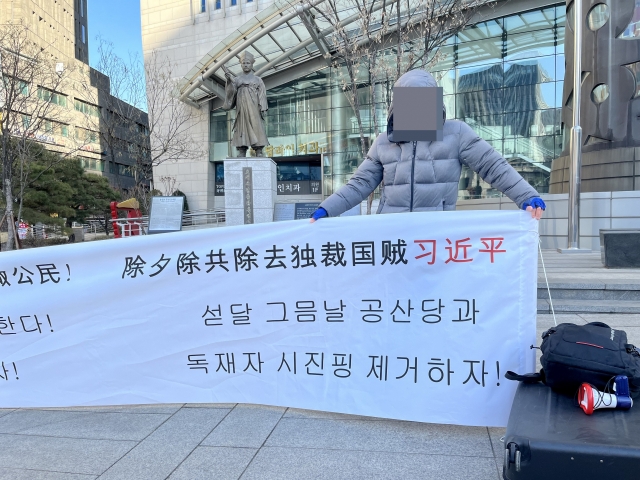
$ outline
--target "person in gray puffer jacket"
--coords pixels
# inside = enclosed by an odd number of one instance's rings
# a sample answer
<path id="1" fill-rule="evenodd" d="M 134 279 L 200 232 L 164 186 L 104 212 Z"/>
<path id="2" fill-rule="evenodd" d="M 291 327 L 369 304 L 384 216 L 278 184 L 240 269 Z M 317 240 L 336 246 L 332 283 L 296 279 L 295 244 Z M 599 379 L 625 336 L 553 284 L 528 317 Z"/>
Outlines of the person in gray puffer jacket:
<path id="1" fill-rule="evenodd" d="M 347 183 L 322 202 L 311 218 L 311 222 L 326 216 L 335 217 L 352 208 L 368 197 L 384 179 L 384 188 L 377 213 L 419 212 L 430 211 L 455 210 L 458 193 L 459 180 L 463 163 L 479 174 L 482 178 L 511 199 L 521 208 L 530 211 L 533 217 L 539 219 L 545 206 L 537 191 L 516 172 L 501 155 L 482 139 L 463 121 L 446 119 L 446 110 L 441 141 L 393 142 L 393 101 L 390 109 L 387 131 L 377 137 L 363 162 Z M 394 87 L 437 87 L 436 81 L 431 74 L 423 70 L 413 70 L 401 76 Z"/>

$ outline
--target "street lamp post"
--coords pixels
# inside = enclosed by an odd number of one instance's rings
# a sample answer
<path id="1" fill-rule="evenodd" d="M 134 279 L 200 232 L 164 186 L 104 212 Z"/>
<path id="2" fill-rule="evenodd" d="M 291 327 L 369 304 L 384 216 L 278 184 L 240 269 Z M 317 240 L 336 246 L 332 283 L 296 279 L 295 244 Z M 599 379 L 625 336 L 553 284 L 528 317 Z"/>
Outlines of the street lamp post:
<path id="1" fill-rule="evenodd" d="M 582 0 L 574 0 L 573 4 L 574 16 L 574 36 L 573 43 L 574 53 L 573 76 L 573 99 L 572 103 L 573 113 L 573 124 L 570 135 L 570 172 L 568 206 L 568 245 L 566 249 L 557 249 L 561 253 L 589 253 L 590 250 L 579 248 L 579 226 L 580 216 L 579 211 L 582 156 L 582 129 L 580 125 L 580 108 L 581 104 L 582 58 Z"/>

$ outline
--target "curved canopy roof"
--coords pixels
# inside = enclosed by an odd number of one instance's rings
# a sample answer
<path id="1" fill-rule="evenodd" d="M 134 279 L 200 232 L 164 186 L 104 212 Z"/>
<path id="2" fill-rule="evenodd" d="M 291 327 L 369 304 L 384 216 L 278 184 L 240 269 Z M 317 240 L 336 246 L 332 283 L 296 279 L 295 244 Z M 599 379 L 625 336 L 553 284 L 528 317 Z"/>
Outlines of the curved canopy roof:
<path id="1" fill-rule="evenodd" d="M 335 31 L 335 25 L 331 25 L 324 16 L 316 8 L 326 0 L 312 0 L 297 4 L 284 0 L 277 0 L 274 4 L 259 13 L 218 44 L 197 63 L 184 77 L 180 92 L 181 99 L 199 103 L 206 101 L 222 93 L 219 88 L 224 85 L 224 75 L 218 71 L 223 64 L 234 74 L 240 73 L 239 53 L 246 50 L 255 56 L 255 74 L 265 77 L 303 63 L 315 58 L 326 58 L 332 49 L 328 44 L 326 36 Z M 337 17 L 345 28 L 357 20 L 357 13 L 354 7 L 337 11 Z M 380 9 L 383 4 L 381 0 L 376 9 Z"/>
<path id="2" fill-rule="evenodd" d="M 255 57 L 254 71 L 264 79 L 268 88 L 275 86 L 273 81 L 279 74 L 305 64 L 313 65 L 315 70 L 329 64 L 337 49 L 331 42 L 335 37 L 333 33 L 340 28 L 356 41 L 361 36 L 359 14 L 352 2 L 341 2 L 334 0 L 306 0 L 300 3 L 284 0 L 277 0 L 274 4 L 260 12 L 219 43 L 196 64 L 183 78 L 180 88 L 180 99 L 196 108 L 215 97 L 224 97 L 224 73 L 220 70 L 223 64 L 235 75 L 241 72 L 239 56 L 245 49 Z M 370 34 L 380 27 L 380 13 L 384 6 L 388 10 L 390 5 L 401 5 L 401 22 L 410 17 L 410 22 L 417 21 L 422 15 L 418 9 L 402 11 L 403 6 L 419 5 L 424 2 L 406 2 L 390 0 L 375 0 L 366 7 L 372 9 L 372 19 L 369 23 Z M 384 34 L 391 34 L 395 29 L 395 10 Z M 480 37 L 485 37 L 493 27 L 487 22 L 478 28 L 488 30 L 484 34 L 480 32 Z M 326 14 L 328 4 L 343 8 L 332 14 Z M 470 39 L 474 38 L 474 32 L 467 29 Z M 479 0 L 466 0 L 475 4 Z M 433 10 L 425 14 L 432 16 Z"/>

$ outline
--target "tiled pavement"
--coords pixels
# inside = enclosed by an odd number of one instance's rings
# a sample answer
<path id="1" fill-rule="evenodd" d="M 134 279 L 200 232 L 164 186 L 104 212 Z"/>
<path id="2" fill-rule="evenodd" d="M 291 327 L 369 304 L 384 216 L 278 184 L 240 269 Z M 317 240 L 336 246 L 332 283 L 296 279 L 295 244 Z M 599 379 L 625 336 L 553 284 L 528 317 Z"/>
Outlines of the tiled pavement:
<path id="1" fill-rule="evenodd" d="M 383 479 L 500 480 L 503 447 L 500 441 L 505 429 L 428 424 L 266 406 L 233 404 L 176 404 L 120 407 L 83 407 L 63 409 L 30 409 L 0 410 L 0 480 L 99 480 L 310 479 Z M 626 330 L 632 343 L 640 344 L 640 315 L 558 315 L 557 322 L 584 323 L 595 320 L 606 321 L 612 326 Z M 538 334 L 553 324 L 552 315 L 538 315 Z"/>

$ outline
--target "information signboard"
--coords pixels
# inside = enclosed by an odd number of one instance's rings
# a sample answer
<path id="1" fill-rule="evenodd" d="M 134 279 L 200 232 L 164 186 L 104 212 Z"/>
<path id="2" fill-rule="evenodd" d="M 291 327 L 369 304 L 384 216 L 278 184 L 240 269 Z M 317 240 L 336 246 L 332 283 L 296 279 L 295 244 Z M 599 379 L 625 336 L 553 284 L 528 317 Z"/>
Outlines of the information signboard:
<path id="1" fill-rule="evenodd" d="M 295 219 L 301 219 L 310 218 L 313 213 L 318 207 L 320 204 L 319 202 L 311 203 L 295 203 Z"/>
<path id="2" fill-rule="evenodd" d="M 180 231 L 182 226 L 182 217 L 184 202 L 184 197 L 180 196 L 156 196 L 152 198 L 151 209 L 149 217 L 149 222 L 148 233 L 151 234 Z"/>
<path id="3" fill-rule="evenodd" d="M 276 222 L 280 221 L 295 220 L 295 204 L 291 203 L 276 203 L 274 209 L 274 221 Z"/>
<path id="4" fill-rule="evenodd" d="M 278 221 L 295 220 L 309 218 L 321 203 L 315 202 L 309 203 L 276 203 L 274 210 L 274 221 Z"/>

